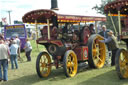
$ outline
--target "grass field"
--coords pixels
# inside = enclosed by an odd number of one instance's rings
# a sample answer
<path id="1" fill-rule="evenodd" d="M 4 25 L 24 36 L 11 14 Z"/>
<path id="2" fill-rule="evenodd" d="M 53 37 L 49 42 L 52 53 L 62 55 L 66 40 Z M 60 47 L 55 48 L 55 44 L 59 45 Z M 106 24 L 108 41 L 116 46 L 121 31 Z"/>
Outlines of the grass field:
<path id="1" fill-rule="evenodd" d="M 17 69 L 11 70 L 10 64 L 9 63 L 8 78 L 9 80 L 6 82 L 0 82 L 0 85 L 128 85 L 128 81 L 127 79 L 123 80 L 119 80 L 119 79 L 116 73 L 115 67 L 105 67 L 101 69 L 89 69 L 91 68 L 84 69 L 80 69 L 75 77 L 71 78 L 69 78 L 65 77 L 63 70 L 63 68 L 55 69 L 54 67 L 49 77 L 47 78 L 42 78 L 42 79 L 37 76 L 35 62 L 36 64 L 36 58 L 40 51 L 45 50 L 42 48 L 44 48 L 43 46 L 39 46 L 39 50 L 37 50 L 36 46 L 35 41 L 31 41 L 31 42 L 33 46 L 33 50 L 31 55 L 32 57 L 32 61 L 30 62 L 26 62 L 26 58 L 23 52 L 22 55 L 21 53 L 23 59 L 22 63 L 21 61 L 18 62 L 19 66 L 19 69 Z"/>

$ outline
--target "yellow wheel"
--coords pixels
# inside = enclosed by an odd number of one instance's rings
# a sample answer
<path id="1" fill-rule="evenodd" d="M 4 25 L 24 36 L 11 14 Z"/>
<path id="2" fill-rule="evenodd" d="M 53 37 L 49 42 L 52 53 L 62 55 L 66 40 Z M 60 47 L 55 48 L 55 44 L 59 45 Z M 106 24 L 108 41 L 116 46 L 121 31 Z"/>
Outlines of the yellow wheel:
<path id="1" fill-rule="evenodd" d="M 74 77 L 76 75 L 78 66 L 77 60 L 77 56 L 76 55 L 72 50 L 69 50 L 65 53 L 63 61 L 63 66 L 65 74 L 67 77 Z"/>
<path id="2" fill-rule="evenodd" d="M 116 68 L 117 73 L 120 79 L 128 78 L 128 52 L 124 49 L 119 49 L 116 54 L 115 62 Z"/>
<path id="3" fill-rule="evenodd" d="M 41 52 L 38 56 L 36 62 L 36 69 L 37 73 L 40 78 L 44 77 L 48 77 L 51 71 L 51 59 L 48 53 L 46 52 Z"/>
<path id="4" fill-rule="evenodd" d="M 106 47 L 105 43 L 98 42 L 100 41 L 98 40 L 103 40 L 103 37 L 99 36 L 101 35 L 95 34 L 91 36 L 88 41 L 88 49 L 89 53 L 88 51 L 89 55 L 88 62 L 89 62 L 89 66 L 93 68 L 102 68 L 104 66 L 106 55 Z"/>

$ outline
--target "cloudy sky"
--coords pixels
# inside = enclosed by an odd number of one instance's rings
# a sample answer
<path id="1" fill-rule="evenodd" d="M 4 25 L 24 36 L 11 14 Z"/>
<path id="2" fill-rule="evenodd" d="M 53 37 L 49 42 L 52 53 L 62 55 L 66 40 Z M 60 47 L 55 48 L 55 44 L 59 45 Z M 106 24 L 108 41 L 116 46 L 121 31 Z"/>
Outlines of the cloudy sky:
<path id="1" fill-rule="evenodd" d="M 2 17 L 6 17 L 7 19 L 7 23 L 8 21 L 8 16 L 9 16 L 7 12 L 9 9 L 11 12 L 11 19 L 12 21 L 16 20 L 20 20 L 20 21 L 22 20 L 22 16 L 29 11 L 39 9 L 50 9 L 51 7 L 51 0 L 0 0 L 0 22 Z M 97 4 L 101 4 L 101 0 L 58 0 L 58 5 L 59 11 L 57 11 L 58 13 L 63 14 L 79 15 L 96 16 L 103 16 L 99 14 L 97 14 L 95 10 L 92 10 L 92 6 L 93 7 Z"/>

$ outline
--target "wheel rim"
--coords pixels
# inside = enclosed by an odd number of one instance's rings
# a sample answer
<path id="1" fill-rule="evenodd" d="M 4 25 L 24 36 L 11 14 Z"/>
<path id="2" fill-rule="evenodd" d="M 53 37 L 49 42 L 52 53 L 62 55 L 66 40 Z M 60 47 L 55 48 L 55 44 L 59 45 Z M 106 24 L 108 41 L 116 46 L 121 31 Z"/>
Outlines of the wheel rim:
<path id="1" fill-rule="evenodd" d="M 70 77 L 76 76 L 75 75 L 77 72 L 77 59 L 75 53 L 72 52 L 68 55 L 67 60 L 67 72 Z"/>
<path id="2" fill-rule="evenodd" d="M 49 55 L 50 54 L 44 53 L 40 58 L 40 66 L 39 64 L 40 68 L 40 72 L 43 77 L 46 77 L 50 74 L 51 70 L 51 64 L 50 66 L 51 62 L 51 59 Z"/>
<path id="3" fill-rule="evenodd" d="M 128 55 L 127 51 L 123 50 L 122 50 L 120 54 L 119 60 L 120 70 L 121 74 L 124 78 L 128 78 L 128 59 L 127 55 Z"/>
<path id="4" fill-rule="evenodd" d="M 94 63 L 97 68 L 99 68 L 103 67 L 104 63 L 105 63 L 105 59 L 106 55 L 105 56 L 106 49 L 105 44 L 98 41 L 100 40 L 104 40 L 99 36 L 95 38 L 93 42 L 92 49 L 92 54 Z"/>

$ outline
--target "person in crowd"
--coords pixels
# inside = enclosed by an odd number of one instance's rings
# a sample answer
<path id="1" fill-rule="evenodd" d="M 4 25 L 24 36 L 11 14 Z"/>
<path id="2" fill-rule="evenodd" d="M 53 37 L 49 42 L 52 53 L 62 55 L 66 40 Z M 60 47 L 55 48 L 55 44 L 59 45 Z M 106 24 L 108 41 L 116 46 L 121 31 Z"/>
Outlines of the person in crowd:
<path id="1" fill-rule="evenodd" d="M 11 37 L 9 45 L 9 48 L 11 46 L 12 42 L 12 41 L 15 39 Z"/>
<path id="2" fill-rule="evenodd" d="M 0 33 L 0 39 L 4 40 L 4 38 L 3 34 Z"/>
<path id="3" fill-rule="evenodd" d="M 109 30 L 111 31 L 107 32 L 108 36 L 109 37 L 104 40 L 100 40 L 100 42 L 107 43 L 109 48 L 112 52 L 111 62 L 111 66 L 115 65 L 115 55 L 119 47 L 115 36 L 113 35 L 113 31 Z"/>
<path id="4" fill-rule="evenodd" d="M 18 69 L 18 64 L 17 59 L 19 46 L 17 44 L 16 40 L 13 40 L 11 45 L 10 48 L 10 52 L 11 58 L 10 56 L 11 64 L 11 69 L 14 69 L 14 62 L 15 64 L 16 69 Z"/>
<path id="5" fill-rule="evenodd" d="M 94 27 L 94 26 L 95 25 L 91 24 L 90 23 L 89 28 L 91 34 L 95 34 L 96 33 Z"/>
<path id="6" fill-rule="evenodd" d="M 86 44 L 90 35 L 90 33 L 89 26 L 84 26 L 80 32 L 80 41 L 84 43 L 82 44 Z"/>
<path id="7" fill-rule="evenodd" d="M 6 38 L 5 43 L 8 47 L 10 43 L 10 41 L 11 40 L 7 39 Z"/>
<path id="8" fill-rule="evenodd" d="M 18 36 L 16 36 L 15 41 L 16 39 L 16 44 L 17 44 L 19 48 L 18 51 L 18 56 L 20 59 L 20 52 L 21 42 Z"/>
<path id="9" fill-rule="evenodd" d="M 107 30 L 105 25 L 102 26 L 102 27 L 102 31 L 97 34 L 99 34 L 106 39 L 107 37 L 108 39 L 108 35 L 107 32 L 109 32 L 108 28 Z M 111 51 L 108 47 L 108 46 L 107 42 L 106 44 L 108 51 L 108 57 L 106 57 L 106 61 L 105 65 L 109 65 L 110 64 L 110 60 L 109 60 L 111 55 Z"/>
<path id="10" fill-rule="evenodd" d="M 32 47 L 30 42 L 27 38 L 26 40 L 26 43 L 24 48 L 25 50 L 26 58 L 27 56 L 27 61 L 31 61 L 31 57 L 30 54 L 31 56 Z"/>
<path id="11" fill-rule="evenodd" d="M 109 30 L 107 30 L 105 25 L 102 26 L 102 31 L 98 33 L 105 38 L 108 38 L 108 36 L 107 32 L 109 32 Z"/>
<path id="12" fill-rule="evenodd" d="M 56 40 L 58 35 L 57 31 L 57 27 L 55 26 L 54 25 L 51 31 L 52 33 L 51 32 L 51 37 L 55 38 Z"/>
<path id="13" fill-rule="evenodd" d="M 9 48 L 8 47 L 0 37 L 0 81 L 4 80 L 2 81 L 8 81 L 8 59 L 10 56 Z M 3 69 L 3 74 L 2 72 Z"/>

